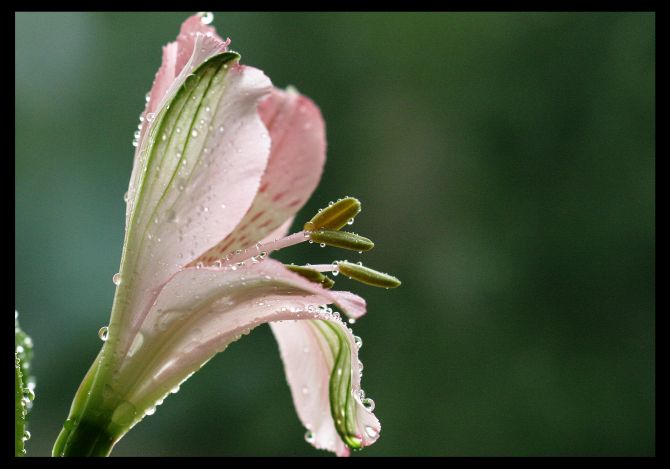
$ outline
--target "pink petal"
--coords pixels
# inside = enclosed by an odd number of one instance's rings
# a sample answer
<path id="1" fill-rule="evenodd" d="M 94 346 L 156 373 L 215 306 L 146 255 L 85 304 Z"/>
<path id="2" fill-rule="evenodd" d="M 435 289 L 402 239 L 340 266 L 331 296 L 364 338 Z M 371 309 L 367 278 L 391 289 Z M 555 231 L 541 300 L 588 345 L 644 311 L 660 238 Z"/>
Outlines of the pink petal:
<path id="1" fill-rule="evenodd" d="M 126 213 L 126 224 L 128 224 L 132 210 L 138 180 L 141 176 L 141 165 L 138 161 L 146 143 L 145 138 L 149 129 L 156 123 L 155 117 L 169 101 L 178 88 L 182 86 L 190 72 L 211 57 L 227 50 L 230 40 L 223 41 L 217 34 L 214 28 L 203 24 L 199 15 L 193 15 L 184 21 L 176 41 L 170 43 L 163 47 L 163 56 L 161 66 L 156 74 L 149 96 L 149 100 L 142 115 L 144 120 L 135 154 L 135 160 L 131 176 L 128 193 L 129 202 Z"/>
<path id="2" fill-rule="evenodd" d="M 188 99 L 190 91 L 185 91 L 172 101 L 172 108 L 157 118 L 161 126 L 151 131 L 151 139 L 155 140 L 150 156 L 143 156 L 141 196 L 135 199 L 136 206 L 127 232 L 121 271 L 121 289 L 127 288 L 124 310 L 132 316 L 131 327 L 121 328 L 121 347 L 126 350 L 144 315 L 155 299 L 158 287 L 183 266 L 195 259 L 233 229 L 248 210 L 256 194 L 269 156 L 270 144 L 269 135 L 256 110 L 258 101 L 271 90 L 271 81 L 258 69 L 233 64 L 206 83 L 205 78 L 193 85 L 195 100 Z M 113 317 L 111 327 L 127 319 Z M 202 99 L 198 93 L 202 86 Z"/>
<path id="3" fill-rule="evenodd" d="M 234 231 L 203 256 L 199 261 L 206 261 L 207 257 L 219 257 L 231 251 L 252 246 L 270 234 L 289 218 L 295 215 L 313 193 L 321 176 L 325 160 L 325 126 L 320 111 L 312 101 L 291 89 L 285 91 L 274 89 L 271 95 L 261 102 L 258 110 L 270 133 L 272 142 L 270 160 L 261 182 L 260 189 L 251 207 Z"/>
<path id="4" fill-rule="evenodd" d="M 119 362 L 114 389 L 121 398 L 137 407 L 139 420 L 141 411 L 161 399 L 217 353 L 258 325 L 273 321 L 288 321 L 279 325 L 313 324 L 302 329 L 280 327 L 276 330 L 295 404 L 302 422 L 315 432 L 314 445 L 346 456 L 348 450 L 336 430 L 331 413 L 328 391 L 334 358 L 318 331 L 318 323 L 330 323 L 349 353 L 351 380 L 344 392 L 350 397 L 346 416 L 356 425 L 354 438 L 360 438 L 362 447 L 376 441 L 380 428 L 378 420 L 358 400 L 360 389 L 360 371 L 358 365 L 358 351 L 352 333 L 342 321 L 326 313 L 319 305 L 336 302 L 339 296 L 289 271 L 279 262 L 267 259 L 261 263 L 246 265 L 238 269 L 190 268 L 180 271 L 165 285 L 133 340 L 133 345 Z M 301 344 L 311 343 L 311 352 L 305 353 Z M 294 337 L 293 343 L 286 337 Z M 301 394 L 306 387 L 307 395 Z"/>

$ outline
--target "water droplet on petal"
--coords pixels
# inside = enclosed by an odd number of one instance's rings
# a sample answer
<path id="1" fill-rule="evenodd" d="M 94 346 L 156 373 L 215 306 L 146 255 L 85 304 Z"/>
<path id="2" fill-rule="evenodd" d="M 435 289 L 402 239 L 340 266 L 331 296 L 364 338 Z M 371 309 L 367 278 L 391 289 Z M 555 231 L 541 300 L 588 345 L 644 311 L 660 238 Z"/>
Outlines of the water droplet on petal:
<path id="1" fill-rule="evenodd" d="M 370 398 L 366 398 L 362 400 L 362 404 L 367 411 L 369 412 L 373 412 L 375 408 L 375 401 Z"/>
<path id="2" fill-rule="evenodd" d="M 127 203 L 129 199 L 129 195 L 128 192 L 125 192 L 123 198 L 124 202 L 126 202 Z"/>
<path id="3" fill-rule="evenodd" d="M 363 343 L 362 338 L 358 336 L 354 336 L 354 340 L 357 347 L 359 349 L 362 347 Z"/>
<path id="4" fill-rule="evenodd" d="M 32 402 L 35 398 L 35 395 L 33 390 L 29 388 L 25 388 L 23 391 L 23 398 L 30 402 L 31 400 Z"/>
<path id="5" fill-rule="evenodd" d="M 117 286 L 121 283 L 121 277 L 120 273 L 115 273 L 112 278 L 114 285 L 118 285 Z"/>
<path id="6" fill-rule="evenodd" d="M 25 430 L 22 438 L 24 442 L 31 439 L 31 433 L 27 430 Z"/>
<path id="7" fill-rule="evenodd" d="M 194 137 L 194 138 L 198 136 L 198 131 L 195 129 L 193 129 L 191 133 L 192 137 Z"/>
<path id="8" fill-rule="evenodd" d="M 106 326 L 102 326 L 104 327 L 101 327 L 98 333 L 99 338 L 103 341 L 103 342 L 107 340 L 108 336 L 108 327 Z"/>
<path id="9" fill-rule="evenodd" d="M 156 407 L 154 406 L 146 410 L 145 415 L 146 415 L 150 416 L 154 414 L 156 410 Z"/>
<path id="10" fill-rule="evenodd" d="M 305 441 L 311 444 L 312 443 L 315 441 L 315 436 L 313 432 L 309 430 L 305 433 Z"/>
<path id="11" fill-rule="evenodd" d="M 211 24 L 214 19 L 214 16 L 212 12 L 201 12 L 197 14 L 200 16 L 201 23 L 207 25 Z"/>
<path id="12" fill-rule="evenodd" d="M 148 122 L 152 122 L 155 118 L 155 113 L 148 113 L 146 117 L 146 118 Z"/>

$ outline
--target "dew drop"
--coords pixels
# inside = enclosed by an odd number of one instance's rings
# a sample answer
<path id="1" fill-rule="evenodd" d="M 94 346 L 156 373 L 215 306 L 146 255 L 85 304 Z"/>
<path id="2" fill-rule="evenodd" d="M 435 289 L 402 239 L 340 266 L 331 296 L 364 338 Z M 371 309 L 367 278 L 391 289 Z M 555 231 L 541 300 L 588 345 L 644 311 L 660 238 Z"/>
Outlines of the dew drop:
<path id="1" fill-rule="evenodd" d="M 128 356 L 129 358 L 133 356 L 142 346 L 144 339 L 144 335 L 140 332 L 138 332 L 138 333 L 135 337 L 128 351 Z"/>
<path id="2" fill-rule="evenodd" d="M 349 324 L 353 324 L 352 325 L 356 323 L 356 319 L 354 318 L 349 318 L 348 320 Z"/>
<path id="3" fill-rule="evenodd" d="M 376 438 L 378 434 L 378 431 L 375 429 L 369 426 L 365 426 L 365 429 L 364 429 L 367 436 L 371 438 Z"/>
<path id="4" fill-rule="evenodd" d="M 162 142 L 163 141 L 166 141 L 167 137 L 167 134 L 165 133 L 163 133 L 161 137 Z"/>
<path id="5" fill-rule="evenodd" d="M 124 202 L 126 202 L 127 203 L 129 199 L 129 195 L 128 192 L 125 192 L 123 198 Z"/>
<path id="6" fill-rule="evenodd" d="M 362 338 L 358 336 L 354 336 L 354 340 L 357 348 L 359 349 L 362 347 L 363 343 Z"/>
<path id="7" fill-rule="evenodd" d="M 348 225 L 352 225 L 354 223 L 354 219 L 352 218 L 350 218 L 347 222 Z"/>
<path id="8" fill-rule="evenodd" d="M 148 91 L 145 95 L 145 101 L 148 103 L 150 100 L 150 94 Z"/>
<path id="9" fill-rule="evenodd" d="M 214 19 L 214 16 L 212 12 L 201 12 L 198 14 L 200 17 L 201 23 L 207 25 L 211 24 Z"/>
<path id="10" fill-rule="evenodd" d="M 155 113 L 148 113 L 146 117 L 146 118 L 148 122 L 152 122 L 155 118 Z"/>
<path id="11" fill-rule="evenodd" d="M 315 441 L 315 436 L 313 432 L 309 430 L 305 433 L 305 441 L 311 444 L 312 443 Z"/>
<path id="12" fill-rule="evenodd" d="M 324 243 L 320 243 L 320 247 L 323 248 L 327 245 Z"/>
<path id="13" fill-rule="evenodd" d="M 30 440 L 31 436 L 31 433 L 27 430 L 25 430 L 22 438 L 24 442 Z"/>
<path id="14" fill-rule="evenodd" d="M 373 412 L 375 408 L 375 401 L 370 398 L 366 398 L 362 400 L 362 404 L 367 411 L 369 412 Z"/>
<path id="15" fill-rule="evenodd" d="M 156 407 L 154 406 L 146 410 L 145 415 L 151 416 L 152 415 L 156 412 Z"/>
<path id="16" fill-rule="evenodd" d="M 108 327 L 106 326 L 102 326 L 104 327 L 101 327 L 98 333 L 99 338 L 103 341 L 103 342 L 107 340 L 108 336 Z"/>
<path id="17" fill-rule="evenodd" d="M 35 399 L 35 395 L 33 390 L 29 388 L 25 388 L 23 391 L 23 398 L 27 400 L 29 402 L 33 401 Z"/>
<path id="18" fill-rule="evenodd" d="M 218 131 L 221 133 L 223 133 L 225 131 L 225 127 L 222 125 L 221 125 L 218 127 Z"/>
<path id="19" fill-rule="evenodd" d="M 198 131 L 195 129 L 193 129 L 191 133 L 192 137 L 194 137 L 194 138 L 198 136 Z"/>
<path id="20" fill-rule="evenodd" d="M 118 286 L 121 282 L 121 277 L 120 273 L 117 273 L 113 275 L 112 280 L 114 284 Z"/>

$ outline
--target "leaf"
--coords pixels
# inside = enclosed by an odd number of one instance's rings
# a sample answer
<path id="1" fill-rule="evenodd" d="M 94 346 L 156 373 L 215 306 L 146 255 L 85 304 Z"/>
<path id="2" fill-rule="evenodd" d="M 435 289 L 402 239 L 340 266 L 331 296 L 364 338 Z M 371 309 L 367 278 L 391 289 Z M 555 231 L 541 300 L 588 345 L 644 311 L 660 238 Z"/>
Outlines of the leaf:
<path id="1" fill-rule="evenodd" d="M 21 330 L 18 320 L 18 312 L 15 312 L 15 456 L 22 456 L 26 454 L 25 443 L 30 437 L 30 434 L 26 428 L 27 424 L 27 415 L 32 406 L 34 398 L 34 379 L 29 375 L 30 364 L 33 354 L 33 345 L 32 340 L 26 333 Z"/>

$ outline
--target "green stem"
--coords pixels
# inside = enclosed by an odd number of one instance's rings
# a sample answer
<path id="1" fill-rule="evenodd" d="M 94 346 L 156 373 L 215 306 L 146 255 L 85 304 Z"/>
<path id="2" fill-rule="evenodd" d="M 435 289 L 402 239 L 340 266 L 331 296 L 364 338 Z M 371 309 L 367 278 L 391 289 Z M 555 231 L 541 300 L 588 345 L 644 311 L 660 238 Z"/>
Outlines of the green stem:
<path id="1" fill-rule="evenodd" d="M 102 394 L 99 386 L 95 386 L 100 369 L 104 353 L 103 349 L 83 380 L 77 392 L 68 416 L 52 450 L 52 456 L 108 456 L 114 445 L 120 438 L 124 432 L 118 426 L 113 424 L 111 410 L 101 410 L 100 406 Z"/>

